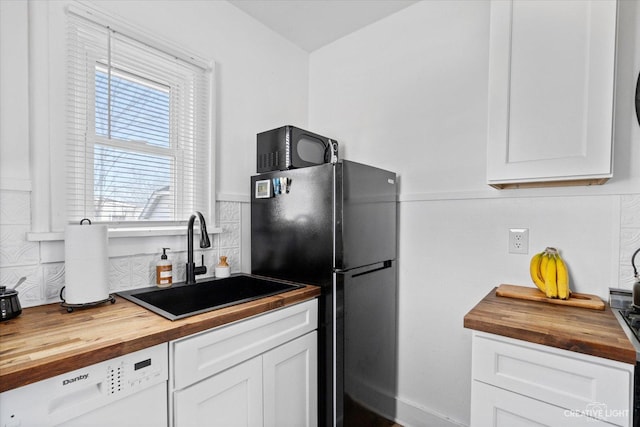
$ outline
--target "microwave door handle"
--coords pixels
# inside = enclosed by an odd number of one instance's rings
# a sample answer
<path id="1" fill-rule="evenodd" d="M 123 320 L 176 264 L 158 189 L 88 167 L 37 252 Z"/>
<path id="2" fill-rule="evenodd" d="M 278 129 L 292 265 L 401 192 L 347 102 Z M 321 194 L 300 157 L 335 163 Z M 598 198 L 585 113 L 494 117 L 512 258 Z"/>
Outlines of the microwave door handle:
<path id="1" fill-rule="evenodd" d="M 328 141 L 328 145 L 327 149 L 329 150 L 330 158 L 330 163 L 333 164 L 337 163 L 338 159 L 338 145 L 337 141 L 334 141 L 330 139 Z"/>

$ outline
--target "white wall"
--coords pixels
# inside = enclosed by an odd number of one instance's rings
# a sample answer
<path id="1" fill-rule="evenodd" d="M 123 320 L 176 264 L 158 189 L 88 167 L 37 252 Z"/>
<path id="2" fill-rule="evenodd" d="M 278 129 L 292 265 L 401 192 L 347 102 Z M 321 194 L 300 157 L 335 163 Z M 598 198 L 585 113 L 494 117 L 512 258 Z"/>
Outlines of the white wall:
<path id="1" fill-rule="evenodd" d="M 217 224 L 223 232 L 214 239 L 214 247 L 205 253 L 207 265 L 214 266 L 218 255 L 229 255 L 233 271 L 248 271 L 249 243 L 247 233 L 249 176 L 255 173 L 255 136 L 257 132 L 289 123 L 305 126 L 307 118 L 308 54 L 268 29 L 226 1 L 112 1 L 96 0 L 83 3 L 125 21 L 156 39 L 180 46 L 189 52 L 216 63 L 216 152 Z M 71 1 L 0 1 L 0 204 L 0 283 L 12 288 L 18 277 L 27 276 L 27 281 L 20 289 L 20 300 L 24 307 L 58 301 L 59 288 L 64 285 L 63 243 L 59 240 L 39 242 L 25 240 L 26 233 L 32 231 L 44 232 L 61 230 L 61 222 L 55 220 L 56 215 L 63 218 L 64 198 L 56 196 L 56 189 L 64 184 L 64 169 L 55 166 L 64 163 L 65 112 L 65 7 Z M 150 285 L 154 280 L 153 266 L 163 246 L 171 246 L 176 279 L 184 277 L 186 236 L 110 240 L 110 278 L 112 291 Z"/>
<path id="2" fill-rule="evenodd" d="M 0 142 L 0 185 L 25 188 L 29 188 L 29 179 L 28 122 L 28 75 L 26 71 L 28 64 L 28 37 L 27 28 L 24 24 L 28 13 L 27 2 L 1 2 L 0 7 L 0 75 Z M 11 58 L 10 62 L 4 58 Z"/>
<path id="3" fill-rule="evenodd" d="M 618 54 L 614 178 L 603 187 L 532 190 L 493 190 L 485 184 L 488 59 L 489 2 L 472 0 L 468 1 L 423 1 L 310 54 L 309 127 L 339 140 L 343 157 L 395 170 L 400 176 L 399 274 L 400 310 L 398 420 L 406 426 L 468 425 L 470 401 L 470 331 L 463 329 L 463 316 L 498 283 L 530 284 L 528 269 L 530 255 L 549 246 L 559 247 L 569 263 L 574 291 L 607 296 L 609 286 L 631 287 L 630 255 L 640 244 L 640 130 L 633 112 L 633 94 L 640 63 L 640 3 L 620 1 L 620 36 Z M 527 227 L 530 231 L 529 255 L 507 254 L 508 228 Z"/>

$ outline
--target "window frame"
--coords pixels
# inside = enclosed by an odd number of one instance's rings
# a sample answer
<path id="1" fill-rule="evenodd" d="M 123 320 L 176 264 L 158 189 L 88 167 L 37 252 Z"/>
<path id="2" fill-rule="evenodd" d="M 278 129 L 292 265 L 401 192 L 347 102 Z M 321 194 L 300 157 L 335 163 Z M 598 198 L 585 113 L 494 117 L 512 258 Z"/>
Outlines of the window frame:
<path id="1" fill-rule="evenodd" d="M 66 15 L 73 14 L 155 49 L 163 52 L 204 70 L 208 81 L 208 110 L 206 128 L 207 135 L 204 142 L 207 146 L 208 157 L 205 161 L 205 169 L 201 180 L 207 184 L 206 207 L 203 212 L 208 223 L 213 225 L 215 220 L 215 88 L 215 62 L 204 60 L 180 47 L 159 39 L 156 35 L 146 34 L 117 18 L 113 18 L 101 12 L 78 5 L 69 5 L 66 9 Z M 128 147 L 118 146 L 120 140 L 116 138 L 106 138 L 97 134 L 95 118 L 95 95 L 96 73 L 103 62 L 98 58 L 93 58 L 95 64 L 91 87 L 87 87 L 88 101 L 90 105 L 87 118 L 91 120 L 87 125 L 86 145 L 93 147 L 106 141 L 109 147 L 123 148 L 133 153 L 148 153 L 173 156 L 173 166 L 179 173 L 174 174 L 170 185 L 178 190 L 170 192 L 173 196 L 172 202 L 176 207 L 176 215 L 185 210 L 179 206 L 181 195 L 178 193 L 183 184 L 184 176 L 178 165 L 185 165 L 179 161 L 181 150 L 175 143 L 175 136 L 170 136 L 170 148 L 154 147 L 150 144 L 144 144 L 144 149 L 130 148 L 131 142 L 127 141 Z M 132 231 L 131 235 L 138 235 L 146 230 L 153 235 L 155 229 L 159 235 L 166 235 L 168 230 L 176 227 L 180 229 L 187 223 L 189 214 L 184 218 L 169 220 L 104 221 L 111 229 L 120 231 L 113 234 L 126 235 L 127 228 Z M 130 74 L 136 78 L 147 79 L 153 84 L 166 85 L 162 76 L 145 75 L 134 70 L 118 70 L 125 75 Z M 53 232 L 56 223 L 69 223 L 68 215 L 65 210 L 62 221 L 58 218 L 52 218 Z M 86 164 L 91 166 L 90 170 L 84 178 L 94 182 L 92 161 Z M 93 203 L 92 197 L 93 189 L 85 195 L 85 203 L 89 202 Z M 65 179 L 63 195 L 66 199 L 67 184 Z M 180 106 L 176 106 L 177 111 L 185 112 Z M 169 120 L 176 120 L 171 115 Z M 170 90 L 169 96 L 174 97 Z M 65 29 L 68 24 L 65 19 Z M 198 189 L 194 187 L 194 194 Z"/>
<path id="2" fill-rule="evenodd" d="M 103 68 L 103 72 L 108 73 L 108 66 L 97 60 L 89 91 L 94 97 L 88 100 L 87 129 L 86 144 L 95 157 L 96 146 L 102 146 L 115 149 L 134 154 L 153 155 L 163 157 L 172 157 L 171 166 L 172 170 L 169 175 L 175 178 L 170 180 L 170 193 L 173 197 L 172 204 L 177 206 L 176 190 L 182 188 L 183 178 L 182 170 L 175 165 L 183 161 L 182 151 L 177 148 L 176 135 L 169 135 L 169 147 L 162 147 L 137 141 L 126 140 L 111 136 L 103 136 L 98 133 L 98 127 L 96 122 L 97 74 Z M 122 70 L 111 68 L 111 74 L 116 75 L 120 78 L 131 81 L 136 80 L 146 80 L 150 85 L 165 86 L 168 90 L 170 100 L 174 86 L 164 82 L 152 81 L 157 76 L 140 76 L 131 71 Z M 86 193 L 85 204 L 95 203 L 95 176 L 94 163 L 87 162 L 87 173 L 84 179 L 89 180 L 92 176 L 94 185 L 89 187 Z M 151 224 L 164 222 L 156 220 L 126 221 L 110 220 L 108 221 L 96 221 L 111 224 L 120 224 L 124 226 L 131 226 L 142 223 Z M 181 108 L 170 107 L 169 119 L 171 120 L 172 112 Z"/>

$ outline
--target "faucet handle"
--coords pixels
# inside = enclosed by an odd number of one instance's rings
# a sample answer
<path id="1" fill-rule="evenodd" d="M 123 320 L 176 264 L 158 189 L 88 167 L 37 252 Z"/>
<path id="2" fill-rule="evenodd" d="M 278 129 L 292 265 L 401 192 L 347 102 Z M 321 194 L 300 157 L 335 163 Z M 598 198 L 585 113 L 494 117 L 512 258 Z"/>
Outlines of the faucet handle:
<path id="1" fill-rule="evenodd" d="M 193 270 L 194 272 L 194 276 L 197 275 L 207 274 L 207 268 L 204 264 L 204 254 L 202 254 L 201 258 L 201 262 L 202 262 L 200 266 L 194 266 Z"/>

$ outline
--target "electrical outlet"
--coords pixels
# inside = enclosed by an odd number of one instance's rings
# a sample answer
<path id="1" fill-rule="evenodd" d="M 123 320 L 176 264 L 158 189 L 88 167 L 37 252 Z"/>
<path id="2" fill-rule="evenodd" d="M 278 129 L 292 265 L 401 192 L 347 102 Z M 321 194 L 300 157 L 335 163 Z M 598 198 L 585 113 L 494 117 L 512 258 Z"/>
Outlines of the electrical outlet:
<path id="1" fill-rule="evenodd" d="M 513 228 L 509 230 L 509 253 L 520 254 L 528 254 L 529 236 L 529 230 L 525 228 Z"/>

